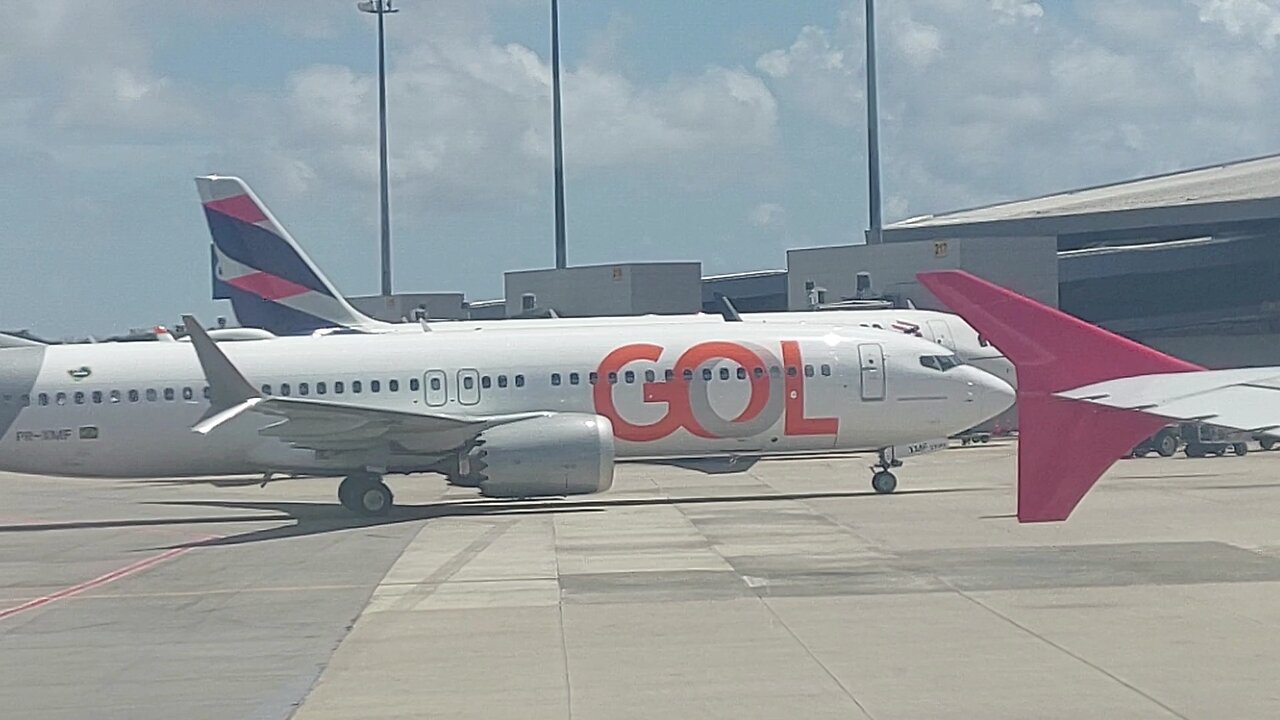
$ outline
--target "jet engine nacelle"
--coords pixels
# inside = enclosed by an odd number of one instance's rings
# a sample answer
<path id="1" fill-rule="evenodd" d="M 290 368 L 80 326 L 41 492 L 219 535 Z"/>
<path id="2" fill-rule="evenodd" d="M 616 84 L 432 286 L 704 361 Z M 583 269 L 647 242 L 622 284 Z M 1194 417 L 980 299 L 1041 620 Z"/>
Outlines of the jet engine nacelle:
<path id="1" fill-rule="evenodd" d="M 477 486 L 484 495 L 491 497 L 530 497 L 596 493 L 608 490 L 613 482 L 615 450 L 612 423 L 605 416 L 577 413 L 557 413 L 544 417 L 521 421 L 492 428 L 479 436 L 475 447 L 463 458 L 459 484 Z"/>

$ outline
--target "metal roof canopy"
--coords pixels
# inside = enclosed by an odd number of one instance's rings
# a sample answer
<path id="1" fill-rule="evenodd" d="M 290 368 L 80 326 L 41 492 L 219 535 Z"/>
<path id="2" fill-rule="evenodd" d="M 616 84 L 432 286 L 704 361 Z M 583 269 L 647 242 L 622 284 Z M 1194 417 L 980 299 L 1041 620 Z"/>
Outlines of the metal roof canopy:
<path id="1" fill-rule="evenodd" d="M 1029 199 L 904 220 L 885 227 L 885 243 L 950 237 L 1057 236 L 1060 251 L 1111 243 L 1144 242 L 1230 234 L 1280 231 L 1280 154 L 1035 197 Z"/>

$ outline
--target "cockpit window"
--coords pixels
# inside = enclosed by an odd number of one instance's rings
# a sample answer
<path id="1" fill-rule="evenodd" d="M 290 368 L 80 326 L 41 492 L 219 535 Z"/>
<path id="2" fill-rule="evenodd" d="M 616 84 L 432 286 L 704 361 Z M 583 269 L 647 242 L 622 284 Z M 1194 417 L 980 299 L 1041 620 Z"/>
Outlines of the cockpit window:
<path id="1" fill-rule="evenodd" d="M 919 360 L 921 365 L 927 368 L 945 372 L 962 364 L 959 358 L 953 354 L 947 355 L 931 355 L 921 356 Z"/>

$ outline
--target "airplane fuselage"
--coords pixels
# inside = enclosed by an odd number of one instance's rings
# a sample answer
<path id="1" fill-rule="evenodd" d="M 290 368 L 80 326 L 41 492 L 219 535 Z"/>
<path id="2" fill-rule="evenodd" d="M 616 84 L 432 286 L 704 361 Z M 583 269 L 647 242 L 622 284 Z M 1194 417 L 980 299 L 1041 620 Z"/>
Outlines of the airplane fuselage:
<path id="1" fill-rule="evenodd" d="M 218 345 L 263 394 L 313 398 L 402 411 L 466 416 L 541 411 L 599 414 L 611 420 L 620 460 L 720 455 L 760 455 L 881 448 L 951 435 L 1005 409 L 1012 397 L 1007 386 L 966 365 L 943 370 L 925 358 L 951 354 L 932 342 L 889 332 L 803 325 L 726 323 L 713 329 L 703 324 L 648 325 L 613 328 L 565 327 L 559 332 L 523 333 L 486 328 L 465 332 L 391 333 L 387 335 L 283 338 Z M 104 343 L 0 350 L 0 469 L 27 473 L 114 477 L 163 477 L 350 470 L 350 458 L 296 448 L 260 432 L 276 420 L 250 412 L 203 436 L 190 428 L 210 413 L 205 376 L 189 343 Z M 428 470 L 431 459 L 405 455 L 391 458 L 388 472 Z"/>

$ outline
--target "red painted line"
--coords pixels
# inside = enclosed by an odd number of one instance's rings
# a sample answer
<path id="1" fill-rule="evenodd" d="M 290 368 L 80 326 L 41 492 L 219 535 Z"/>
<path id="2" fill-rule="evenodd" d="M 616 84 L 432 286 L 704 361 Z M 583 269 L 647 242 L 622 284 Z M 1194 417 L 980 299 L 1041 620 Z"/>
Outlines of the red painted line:
<path id="1" fill-rule="evenodd" d="M 243 194 L 208 202 L 203 205 L 208 209 L 250 224 L 256 224 L 267 219 L 265 214 L 248 195 Z"/>
<path id="2" fill-rule="evenodd" d="M 158 564 L 190 551 L 193 547 L 182 547 L 171 549 L 158 555 L 143 559 L 98 577 L 0 611 L 0 620 L 62 600 L 66 599 L 139 573 Z"/>

